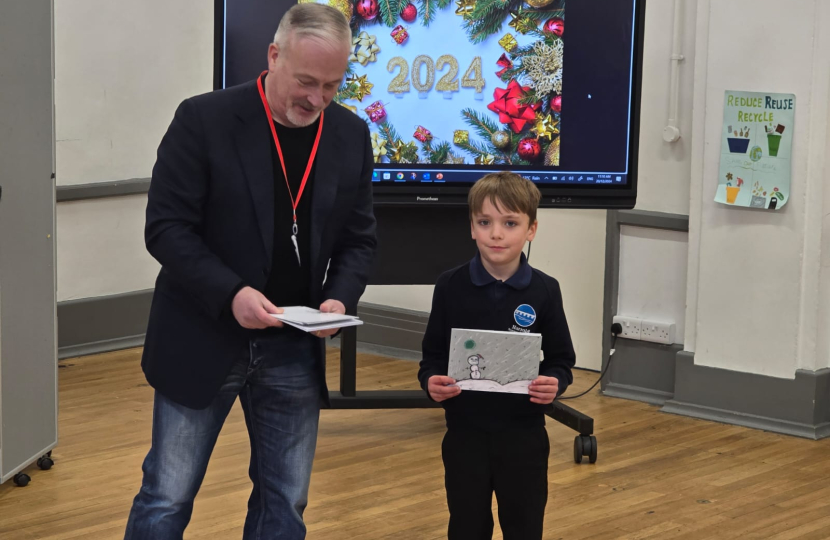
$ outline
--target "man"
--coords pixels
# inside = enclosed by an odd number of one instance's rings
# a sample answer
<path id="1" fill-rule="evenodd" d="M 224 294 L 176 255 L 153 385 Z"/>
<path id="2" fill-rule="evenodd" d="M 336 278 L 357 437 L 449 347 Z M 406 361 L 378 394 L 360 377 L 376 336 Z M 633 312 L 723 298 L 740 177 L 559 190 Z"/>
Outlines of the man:
<path id="1" fill-rule="evenodd" d="M 188 99 L 181 104 L 159 148 L 149 194 L 145 234 L 148 251 L 161 263 L 147 332 L 142 367 L 155 392 L 152 447 L 144 462 L 142 487 L 133 504 L 126 531 L 126 539 L 181 539 L 220 429 L 237 395 L 242 403 L 251 442 L 250 476 L 253 482 L 243 539 L 300 539 L 306 537 L 302 516 L 306 504 L 321 402 L 327 402 L 323 339 L 335 331 L 325 331 L 312 335 L 284 326 L 271 315 L 283 311 L 277 306 L 308 305 L 330 312 L 353 311 L 364 289 L 376 242 L 371 193 L 372 157 L 369 129 L 359 117 L 332 102 L 347 67 L 352 35 L 348 23 L 338 10 L 318 4 L 299 4 L 287 11 L 268 50 L 268 70 L 254 82 Z"/>

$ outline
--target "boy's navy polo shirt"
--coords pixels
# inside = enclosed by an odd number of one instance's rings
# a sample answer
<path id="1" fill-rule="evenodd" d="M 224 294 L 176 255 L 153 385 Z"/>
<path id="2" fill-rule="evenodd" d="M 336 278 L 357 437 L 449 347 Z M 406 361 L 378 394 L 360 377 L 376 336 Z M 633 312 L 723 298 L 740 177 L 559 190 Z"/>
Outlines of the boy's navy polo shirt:
<path id="1" fill-rule="evenodd" d="M 540 375 L 556 377 L 559 381 L 559 394 L 563 392 L 572 381 L 571 370 L 575 363 L 575 355 L 563 307 L 558 281 L 531 267 L 522 253 L 518 271 L 505 282 L 496 279 L 487 272 L 478 253 L 471 261 L 440 276 L 435 287 L 432 308 L 422 346 L 423 355 L 418 376 L 422 387 L 426 392 L 429 376 L 447 374 L 451 329 L 456 328 L 541 333 L 544 358 L 540 365 Z M 491 431 L 519 427 L 544 426 L 544 405 L 532 403 L 529 395 L 499 393 L 464 390 L 461 394 L 441 403 L 446 412 L 447 426 L 453 428 L 472 427 Z"/>

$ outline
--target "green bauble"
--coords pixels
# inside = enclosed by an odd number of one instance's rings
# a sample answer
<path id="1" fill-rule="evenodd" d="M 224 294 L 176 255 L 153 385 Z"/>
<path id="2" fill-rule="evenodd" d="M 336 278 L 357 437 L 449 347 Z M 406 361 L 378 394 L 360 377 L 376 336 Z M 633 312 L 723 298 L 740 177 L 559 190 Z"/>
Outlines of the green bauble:
<path id="1" fill-rule="evenodd" d="M 505 131 L 500 130 L 493 133 L 491 137 L 491 141 L 493 145 L 500 149 L 506 148 L 510 143 L 511 138 L 510 138 L 509 134 Z"/>

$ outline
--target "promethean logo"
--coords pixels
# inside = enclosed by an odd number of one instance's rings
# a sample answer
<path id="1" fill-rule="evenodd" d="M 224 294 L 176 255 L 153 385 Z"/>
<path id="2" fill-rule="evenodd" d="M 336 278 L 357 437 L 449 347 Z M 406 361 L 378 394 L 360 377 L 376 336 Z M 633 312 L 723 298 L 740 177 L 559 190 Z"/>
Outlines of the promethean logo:
<path id="1" fill-rule="evenodd" d="M 424 197 L 416 196 L 416 201 L 438 201 L 438 198 L 436 197 Z"/>

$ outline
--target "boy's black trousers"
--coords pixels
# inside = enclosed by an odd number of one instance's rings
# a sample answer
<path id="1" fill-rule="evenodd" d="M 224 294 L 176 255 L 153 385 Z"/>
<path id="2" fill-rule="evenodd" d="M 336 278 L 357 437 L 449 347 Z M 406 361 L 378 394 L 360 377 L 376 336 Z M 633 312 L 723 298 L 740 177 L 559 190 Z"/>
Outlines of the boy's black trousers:
<path id="1" fill-rule="evenodd" d="M 447 431 L 442 444 L 442 455 L 445 468 L 445 482 L 450 516 L 448 540 L 491 540 L 494 524 L 491 508 L 493 491 L 496 495 L 499 519 L 504 540 L 542 540 L 543 534 L 544 512 L 547 500 L 547 472 L 550 447 L 545 426 L 490 432 L 481 430 L 452 428 Z"/>

